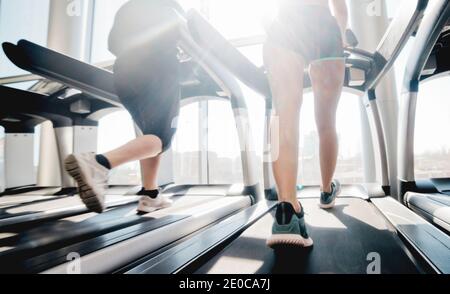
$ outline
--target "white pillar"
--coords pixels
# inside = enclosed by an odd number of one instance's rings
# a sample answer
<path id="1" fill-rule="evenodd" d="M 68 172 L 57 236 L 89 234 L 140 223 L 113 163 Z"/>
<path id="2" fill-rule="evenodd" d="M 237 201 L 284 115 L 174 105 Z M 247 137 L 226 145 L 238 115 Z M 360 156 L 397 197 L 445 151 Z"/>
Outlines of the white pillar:
<path id="1" fill-rule="evenodd" d="M 359 47 L 366 50 L 374 52 L 385 33 L 389 24 L 386 4 L 384 0 L 350 0 L 350 12 L 352 28 L 359 39 Z M 385 77 L 376 90 L 378 108 L 379 108 L 384 129 L 387 147 L 387 154 L 389 162 L 389 169 L 391 188 L 391 193 L 395 196 L 397 192 L 396 184 L 397 172 L 397 129 L 398 121 L 397 117 L 398 113 L 398 95 L 396 85 L 395 73 L 392 69 Z"/>
<path id="2" fill-rule="evenodd" d="M 89 52 L 91 31 L 90 27 L 91 23 L 93 3 L 95 1 L 89 0 L 51 0 L 49 19 L 48 46 L 50 48 L 81 60 L 88 61 L 89 59 Z"/>
<path id="3" fill-rule="evenodd" d="M 57 187 L 62 185 L 61 180 L 61 175 L 60 162 L 55 134 L 52 123 L 49 120 L 41 125 L 39 158 L 40 158 L 38 171 L 37 182 L 37 186 L 42 187 Z"/>
<path id="4" fill-rule="evenodd" d="M 54 50 L 80 60 L 89 61 L 90 57 L 90 42 L 92 30 L 92 18 L 94 1 L 88 0 L 51 0 L 50 5 L 48 36 L 47 46 Z M 41 130 L 42 134 L 40 144 L 41 148 L 39 170 L 39 185 L 60 183 L 62 177 L 63 187 L 72 185 L 61 169 L 60 162 L 65 159 L 58 155 L 58 152 L 48 152 L 50 151 L 59 150 L 53 127 L 51 124 L 44 124 Z M 69 150 L 64 150 L 70 153 L 74 152 L 72 143 Z M 60 146 L 67 147 L 67 144 L 63 142 L 58 142 Z M 59 179 L 55 178 L 59 173 Z"/>
<path id="5" fill-rule="evenodd" d="M 11 134 L 6 134 L 5 141 L 5 170 L 6 188 L 11 188 L 32 185 L 36 183 L 36 177 L 34 167 L 34 133 L 13 133 Z"/>

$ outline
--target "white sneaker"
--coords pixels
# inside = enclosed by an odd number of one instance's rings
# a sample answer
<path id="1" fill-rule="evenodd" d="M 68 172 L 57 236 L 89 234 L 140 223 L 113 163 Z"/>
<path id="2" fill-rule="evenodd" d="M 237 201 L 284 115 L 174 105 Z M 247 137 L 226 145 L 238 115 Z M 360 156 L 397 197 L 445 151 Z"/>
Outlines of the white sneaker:
<path id="1" fill-rule="evenodd" d="M 79 194 L 83 202 L 90 211 L 101 213 L 105 210 L 105 195 L 107 190 L 108 184 L 109 170 L 97 162 L 94 153 L 87 153 L 86 154 L 74 155 L 69 155 L 65 161 L 65 169 L 77 182 L 79 189 Z"/>
<path id="2" fill-rule="evenodd" d="M 152 198 L 148 196 L 144 196 L 140 199 L 137 211 L 139 212 L 137 213 L 149 213 L 153 212 L 170 207 L 173 205 L 173 201 L 169 199 L 165 196 L 160 194 L 157 198 Z"/>

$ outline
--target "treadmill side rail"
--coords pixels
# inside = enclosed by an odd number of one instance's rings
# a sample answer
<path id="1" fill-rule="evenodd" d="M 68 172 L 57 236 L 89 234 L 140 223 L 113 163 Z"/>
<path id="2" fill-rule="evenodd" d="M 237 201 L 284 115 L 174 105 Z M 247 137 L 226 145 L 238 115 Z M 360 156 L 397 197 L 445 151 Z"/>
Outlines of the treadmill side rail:
<path id="1" fill-rule="evenodd" d="M 379 199 L 371 199 L 374 204 L 396 229 L 414 248 L 429 264 L 437 273 L 450 274 L 450 237 L 410 210 L 392 198 L 387 197 Z"/>

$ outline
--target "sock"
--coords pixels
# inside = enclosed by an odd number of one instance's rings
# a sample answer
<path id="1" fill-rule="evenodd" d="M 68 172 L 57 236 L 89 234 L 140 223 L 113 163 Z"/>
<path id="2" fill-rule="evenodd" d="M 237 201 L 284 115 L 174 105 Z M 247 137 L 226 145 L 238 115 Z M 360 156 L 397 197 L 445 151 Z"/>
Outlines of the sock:
<path id="1" fill-rule="evenodd" d="M 139 193 L 139 195 L 146 196 L 151 197 L 149 198 L 156 199 L 159 195 L 160 191 L 158 190 L 145 190 L 145 188 L 143 188 Z"/>
<path id="2" fill-rule="evenodd" d="M 302 209 L 300 213 L 297 213 L 291 203 L 283 202 L 279 204 L 279 205 L 276 212 L 276 218 L 279 224 L 286 224 L 290 223 L 293 216 L 294 215 L 295 215 L 299 218 L 303 218 L 305 214 L 304 210 L 302 205 Z"/>
<path id="3" fill-rule="evenodd" d="M 101 165 L 110 170 L 111 169 L 111 165 L 107 158 L 105 156 L 101 155 L 96 155 L 96 161 Z"/>

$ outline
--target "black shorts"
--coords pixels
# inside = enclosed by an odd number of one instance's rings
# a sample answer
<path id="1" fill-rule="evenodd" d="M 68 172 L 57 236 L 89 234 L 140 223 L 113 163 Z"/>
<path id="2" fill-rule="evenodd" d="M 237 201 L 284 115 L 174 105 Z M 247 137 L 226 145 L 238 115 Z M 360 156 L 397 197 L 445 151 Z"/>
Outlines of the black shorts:
<path id="1" fill-rule="evenodd" d="M 132 117 L 134 121 L 144 135 L 154 135 L 161 139 L 163 146 L 163 152 L 167 151 L 170 147 L 177 128 L 177 119 L 179 114 L 180 104 L 180 65 L 177 55 L 176 48 L 172 49 L 165 48 L 164 51 L 158 50 L 152 53 L 147 48 L 141 52 L 136 51 L 130 52 L 119 57 L 116 62 L 114 67 L 115 83 L 117 93 L 121 101 Z"/>
<path id="2" fill-rule="evenodd" d="M 282 47 L 293 51 L 301 55 L 307 64 L 316 61 L 323 60 L 344 59 L 343 41 L 341 32 L 337 21 L 332 15 L 328 8 L 318 5 L 283 5 L 280 9 L 277 19 L 272 23 L 267 32 L 269 42 Z"/>

